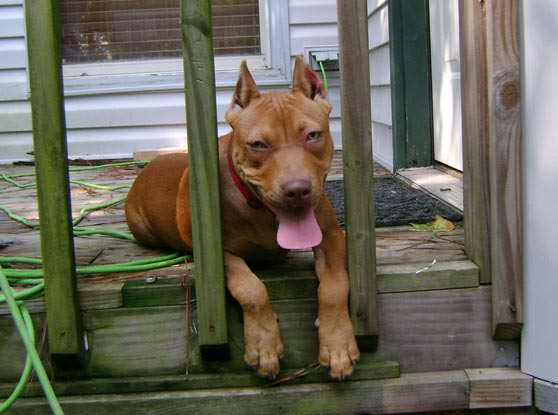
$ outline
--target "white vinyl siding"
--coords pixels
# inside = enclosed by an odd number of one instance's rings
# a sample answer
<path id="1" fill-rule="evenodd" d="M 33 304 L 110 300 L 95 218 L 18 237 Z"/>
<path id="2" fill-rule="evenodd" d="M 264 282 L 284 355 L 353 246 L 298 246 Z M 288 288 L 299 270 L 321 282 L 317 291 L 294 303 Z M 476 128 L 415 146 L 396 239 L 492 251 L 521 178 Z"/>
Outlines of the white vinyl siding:
<path id="1" fill-rule="evenodd" d="M 185 122 L 184 99 L 181 89 L 182 80 L 179 76 L 172 81 L 162 81 L 160 77 L 130 76 L 136 83 L 111 85 L 105 80 L 96 85 L 85 77 L 66 82 L 66 102 L 69 157 L 74 158 L 111 158 L 130 157 L 135 150 L 150 148 L 177 147 L 185 145 Z M 0 163 L 31 159 L 26 153 L 32 150 L 31 119 L 26 70 L 26 54 L 24 34 L 23 8 L 21 0 L 0 0 L 0 21 L 11 16 L 18 16 L 17 23 L 8 25 L 12 28 L 8 37 L 0 37 Z M 270 50 L 272 62 L 280 62 L 282 50 L 293 59 L 307 48 L 315 46 L 337 46 L 336 0 L 281 0 L 289 3 L 282 18 L 288 23 L 288 28 L 279 45 Z M 236 76 L 236 71 L 224 73 L 228 80 L 217 84 L 217 106 L 220 134 L 228 130 L 228 126 L 222 120 L 230 101 Z M 331 115 L 331 127 L 337 149 L 341 147 L 341 127 L 338 79 L 332 75 L 329 94 L 333 107 Z M 263 73 L 256 76 L 259 85 L 284 88 L 287 80 L 275 81 Z M 386 129 L 385 124 L 375 123 L 373 127 L 375 134 L 375 141 L 391 132 L 391 128 Z M 384 118 L 390 113 L 379 114 L 380 109 L 374 111 L 374 101 L 379 99 L 372 88 L 373 117 L 382 116 L 385 122 L 392 123 Z M 389 150 L 384 148 L 383 142 L 375 145 L 375 150 L 381 158 Z M 270 19 L 272 29 L 281 19 Z M 279 66 L 276 72 L 284 75 L 284 69 Z M 15 13 L 14 7 L 21 9 Z"/>
<path id="2" fill-rule="evenodd" d="M 309 48 L 330 46 L 334 49 L 338 49 L 337 9 L 335 0 L 289 0 L 289 22 L 291 65 L 297 55 L 305 54 Z M 330 117 L 330 126 L 336 148 L 340 149 L 342 145 L 341 139 L 340 91 L 338 77 L 330 73 L 328 95 L 333 107 Z"/>
<path id="3" fill-rule="evenodd" d="M 394 161 L 393 152 L 392 124 L 391 90 L 390 67 L 389 25 L 387 0 L 368 0 L 368 22 L 369 44 L 370 75 L 371 102 L 373 147 L 375 160 L 388 169 L 393 170 Z"/>
<path id="4" fill-rule="evenodd" d="M 28 99 L 28 84 L 26 72 L 26 58 L 25 41 L 24 37 L 25 31 L 23 4 L 22 0 L 0 0 L 0 102 Z"/>

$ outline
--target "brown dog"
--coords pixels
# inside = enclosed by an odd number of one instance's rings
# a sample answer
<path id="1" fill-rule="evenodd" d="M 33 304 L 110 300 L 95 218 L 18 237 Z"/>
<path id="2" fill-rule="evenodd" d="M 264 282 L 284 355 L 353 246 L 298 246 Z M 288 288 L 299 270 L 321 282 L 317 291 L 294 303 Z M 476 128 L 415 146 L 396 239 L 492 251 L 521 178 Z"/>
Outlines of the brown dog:
<path id="1" fill-rule="evenodd" d="M 320 363 L 330 368 L 330 376 L 340 379 L 350 376 L 359 354 L 348 312 L 348 277 L 345 266 L 345 245 L 344 234 L 336 222 L 334 210 L 323 192 L 333 153 L 333 143 L 329 129 L 329 115 L 331 108 L 320 78 L 298 57 L 295 64 L 292 90 L 260 94 L 249 71 L 243 61 L 231 106 L 225 117 L 233 131 L 219 139 L 220 178 L 223 212 L 225 261 L 228 289 L 244 310 L 245 361 L 255 368 L 260 376 L 275 377 L 279 371 L 279 363 L 283 350 L 277 318 L 273 312 L 265 286 L 249 268 L 243 259 L 274 250 L 314 247 L 316 273 L 319 277 L 319 317 Z M 187 158 L 182 154 L 157 156 L 140 174 L 129 193 L 126 214 L 129 227 L 139 241 L 150 246 L 167 246 L 183 251 L 191 251 L 192 241 Z"/>

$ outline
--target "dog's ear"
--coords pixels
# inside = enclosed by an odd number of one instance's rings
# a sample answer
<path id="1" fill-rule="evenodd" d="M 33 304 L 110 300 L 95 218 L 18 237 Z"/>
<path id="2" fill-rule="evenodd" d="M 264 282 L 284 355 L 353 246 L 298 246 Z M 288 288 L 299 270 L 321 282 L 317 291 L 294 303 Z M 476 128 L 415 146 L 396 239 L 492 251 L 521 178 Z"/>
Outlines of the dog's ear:
<path id="1" fill-rule="evenodd" d="M 260 96 L 260 95 L 255 82 L 247 66 L 246 61 L 242 60 L 240 68 L 240 74 L 237 82 L 232 100 L 231 105 L 225 116 L 225 120 L 230 123 L 234 117 L 234 115 L 246 108 L 252 100 Z"/>
<path id="2" fill-rule="evenodd" d="M 321 78 L 314 72 L 310 66 L 305 63 L 302 55 L 296 56 L 293 74 L 293 83 L 292 90 L 302 92 L 307 97 L 325 106 L 327 111 L 331 111 L 331 106 L 327 98 L 327 92 Z"/>

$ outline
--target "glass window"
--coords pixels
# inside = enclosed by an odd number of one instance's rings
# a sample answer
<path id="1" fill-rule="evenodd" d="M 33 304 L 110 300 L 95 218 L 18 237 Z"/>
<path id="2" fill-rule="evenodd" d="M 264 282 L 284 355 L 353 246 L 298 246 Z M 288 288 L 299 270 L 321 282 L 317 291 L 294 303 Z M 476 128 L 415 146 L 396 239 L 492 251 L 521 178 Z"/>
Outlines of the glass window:
<path id="1" fill-rule="evenodd" d="M 180 0 L 61 0 L 61 10 L 63 29 L 63 63 L 68 64 L 77 64 L 179 58 L 182 54 L 182 48 L 180 22 Z M 212 0 L 214 43 L 214 52 L 216 56 L 232 56 L 261 55 L 259 4 L 258 0 Z"/>

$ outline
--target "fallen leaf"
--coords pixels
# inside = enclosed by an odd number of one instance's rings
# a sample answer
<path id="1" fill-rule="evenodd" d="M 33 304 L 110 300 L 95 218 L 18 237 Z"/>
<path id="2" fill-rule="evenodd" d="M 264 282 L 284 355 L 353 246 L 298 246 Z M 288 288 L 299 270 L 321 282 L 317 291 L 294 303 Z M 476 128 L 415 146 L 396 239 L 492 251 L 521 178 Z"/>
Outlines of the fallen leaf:
<path id="1" fill-rule="evenodd" d="M 415 231 L 428 231 L 432 232 L 437 231 L 451 231 L 455 229 L 455 224 L 439 215 L 436 215 L 434 221 L 426 224 L 419 224 L 411 223 L 411 225 Z"/>

